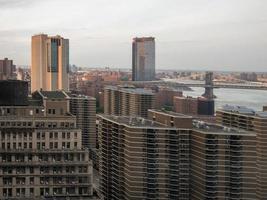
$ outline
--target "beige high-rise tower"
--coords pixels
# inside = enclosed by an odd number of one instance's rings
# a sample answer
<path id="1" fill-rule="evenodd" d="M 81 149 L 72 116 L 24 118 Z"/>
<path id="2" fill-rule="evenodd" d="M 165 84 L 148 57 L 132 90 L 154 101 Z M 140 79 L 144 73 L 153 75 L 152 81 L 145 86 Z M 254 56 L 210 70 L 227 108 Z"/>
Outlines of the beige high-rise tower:
<path id="1" fill-rule="evenodd" d="M 48 91 L 60 90 L 64 90 L 69 91 L 69 82 L 68 78 L 69 72 L 69 40 L 64 38 L 60 36 L 55 36 L 51 37 L 45 34 L 36 35 L 32 36 L 32 53 L 31 76 L 31 91 L 33 92 L 40 89 Z"/>

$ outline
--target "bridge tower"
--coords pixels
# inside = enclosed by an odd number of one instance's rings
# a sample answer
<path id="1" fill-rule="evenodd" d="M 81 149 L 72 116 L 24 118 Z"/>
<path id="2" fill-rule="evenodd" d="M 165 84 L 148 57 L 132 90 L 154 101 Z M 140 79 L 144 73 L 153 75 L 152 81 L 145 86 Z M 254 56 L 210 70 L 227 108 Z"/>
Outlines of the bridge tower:
<path id="1" fill-rule="evenodd" d="M 202 96 L 208 99 L 212 99 L 216 98 L 216 97 L 213 92 L 214 85 L 213 80 L 213 72 L 206 72 L 205 77 L 205 91 L 203 95 L 202 93 Z"/>

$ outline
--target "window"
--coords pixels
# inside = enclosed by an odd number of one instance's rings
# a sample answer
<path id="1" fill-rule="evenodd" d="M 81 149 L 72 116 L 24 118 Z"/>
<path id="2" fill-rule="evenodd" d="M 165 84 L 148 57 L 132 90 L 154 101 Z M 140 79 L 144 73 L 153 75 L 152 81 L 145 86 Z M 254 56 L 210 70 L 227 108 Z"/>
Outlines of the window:
<path id="1" fill-rule="evenodd" d="M 32 149 L 32 143 L 30 141 L 29 145 L 29 149 Z"/>
<path id="2" fill-rule="evenodd" d="M 56 114 L 55 111 L 55 109 L 52 109 L 52 113 L 55 114 Z"/>
<path id="3" fill-rule="evenodd" d="M 53 139 L 53 132 L 49 132 L 51 133 L 49 135 L 51 136 L 49 136 L 51 140 L 52 137 Z"/>
<path id="4" fill-rule="evenodd" d="M 50 142 L 49 148 L 52 149 L 53 149 L 53 142 Z"/>
<path id="5" fill-rule="evenodd" d="M 68 132 L 67 135 L 67 139 L 70 139 L 70 132 Z"/>
<path id="6" fill-rule="evenodd" d="M 48 109 L 48 114 L 51 114 L 52 112 L 52 110 L 50 109 Z"/>
<path id="7" fill-rule="evenodd" d="M 69 150 L 70 146 L 70 142 L 67 142 L 67 147 Z"/>
<path id="8" fill-rule="evenodd" d="M 74 148 L 77 148 L 77 142 L 74 142 Z"/>
<path id="9" fill-rule="evenodd" d="M 28 161 L 31 162 L 32 160 L 32 154 L 29 154 L 28 157 Z"/>
<path id="10" fill-rule="evenodd" d="M 27 144 L 28 143 L 24 142 L 24 149 L 27 149 Z"/>
<path id="11" fill-rule="evenodd" d="M 65 142 L 62 142 L 62 148 L 65 149 Z"/>
<path id="12" fill-rule="evenodd" d="M 65 139 L 65 132 L 62 132 L 62 138 Z"/>
<path id="13" fill-rule="evenodd" d="M 30 185 L 33 185 L 34 183 L 34 177 L 30 177 Z"/>
<path id="14" fill-rule="evenodd" d="M 45 132 L 42 132 L 42 138 L 44 141 L 45 137 Z"/>
<path id="15" fill-rule="evenodd" d="M 35 110 L 36 114 L 39 114 L 39 109 L 37 109 Z"/>
<path id="16" fill-rule="evenodd" d="M 34 188 L 30 188 L 30 196 L 34 196 Z"/>
<path id="17" fill-rule="evenodd" d="M 55 132 L 54 135 L 55 139 L 58 139 L 58 132 Z"/>
<path id="18" fill-rule="evenodd" d="M 37 132 L 37 139 L 40 139 L 41 135 L 41 133 L 39 132 Z"/>
<path id="19" fill-rule="evenodd" d="M 54 144 L 54 148 L 57 149 L 58 147 L 58 143 L 56 141 Z"/>

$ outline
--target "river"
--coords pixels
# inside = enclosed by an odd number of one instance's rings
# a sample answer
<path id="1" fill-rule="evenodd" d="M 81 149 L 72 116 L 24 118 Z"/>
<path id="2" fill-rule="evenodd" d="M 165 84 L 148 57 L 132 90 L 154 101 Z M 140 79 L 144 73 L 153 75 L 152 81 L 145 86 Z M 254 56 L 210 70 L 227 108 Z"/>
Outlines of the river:
<path id="1" fill-rule="evenodd" d="M 262 110 L 262 108 L 265 104 L 267 107 L 267 91 L 263 90 L 242 89 L 233 89 L 217 88 L 219 89 L 214 89 L 214 93 L 217 97 L 215 100 L 215 107 L 218 108 L 226 104 L 235 105 L 239 105 L 248 107 L 258 111 Z M 184 95 L 187 96 L 191 96 L 196 97 L 202 95 L 204 92 L 204 88 L 193 87 L 193 91 L 184 91 Z"/>

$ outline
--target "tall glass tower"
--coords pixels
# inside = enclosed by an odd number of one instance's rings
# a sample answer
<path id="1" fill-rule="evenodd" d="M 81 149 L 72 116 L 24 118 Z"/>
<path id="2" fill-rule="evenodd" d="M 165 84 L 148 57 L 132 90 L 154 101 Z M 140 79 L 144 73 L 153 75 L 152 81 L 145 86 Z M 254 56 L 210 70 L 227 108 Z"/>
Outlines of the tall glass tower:
<path id="1" fill-rule="evenodd" d="M 41 89 L 46 91 L 63 90 L 69 91 L 69 82 L 68 78 L 69 72 L 69 40 L 65 39 L 60 36 L 55 36 L 51 37 L 45 34 L 36 35 L 32 36 L 32 54 L 31 77 L 31 91 L 33 92 Z"/>
<path id="2" fill-rule="evenodd" d="M 151 37 L 144 37 L 140 38 L 135 38 L 133 39 L 132 48 L 132 80 L 135 81 L 151 81 L 155 79 L 155 38 Z"/>

